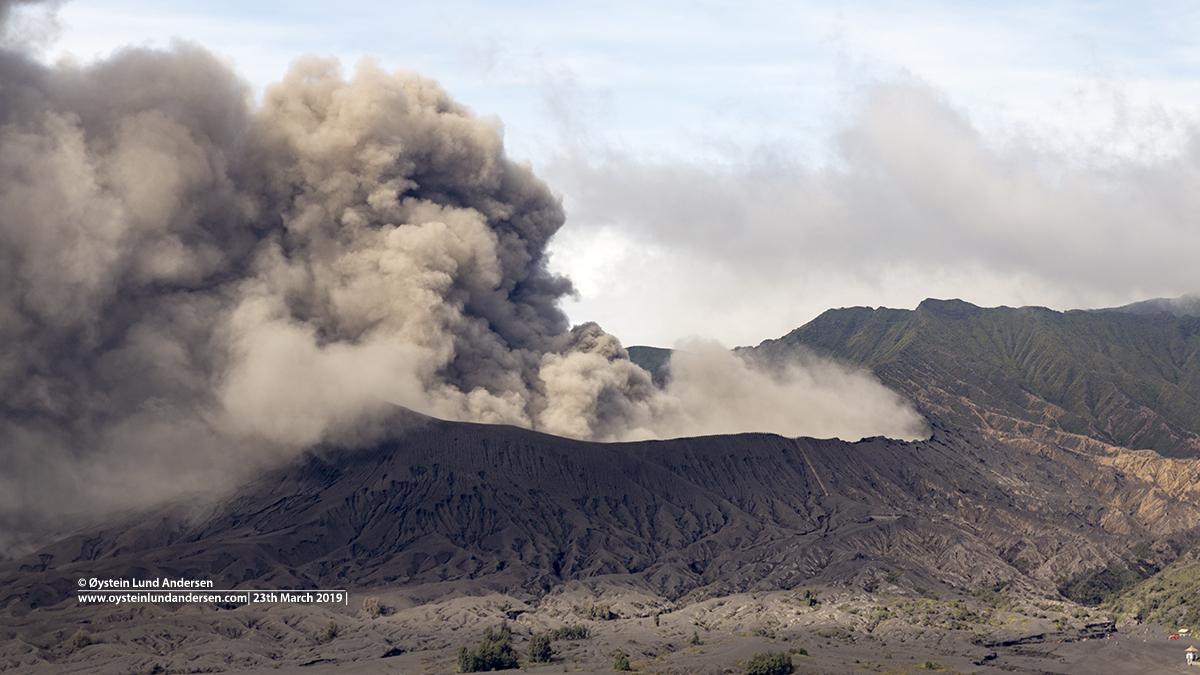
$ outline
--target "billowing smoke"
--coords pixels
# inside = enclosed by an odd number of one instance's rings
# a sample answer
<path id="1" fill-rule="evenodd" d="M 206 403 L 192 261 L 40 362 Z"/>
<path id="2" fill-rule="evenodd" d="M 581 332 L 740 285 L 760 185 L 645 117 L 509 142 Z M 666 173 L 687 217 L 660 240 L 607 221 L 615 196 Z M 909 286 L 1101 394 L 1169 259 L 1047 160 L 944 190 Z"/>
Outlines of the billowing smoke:
<path id="1" fill-rule="evenodd" d="M 573 291 L 568 280 L 547 272 L 546 244 L 565 221 L 560 201 L 526 166 L 506 159 L 498 123 L 475 117 L 430 80 L 411 73 L 386 73 L 368 60 L 347 81 L 332 60 L 304 58 L 255 105 L 236 75 L 200 47 L 183 44 L 168 52 L 129 50 L 95 66 L 46 68 L 15 52 L 0 53 L 0 441 L 0 517 L 11 534 L 47 517 L 140 504 L 189 491 L 211 490 L 319 441 L 369 442 L 395 404 L 443 418 L 519 425 L 573 437 L 602 441 L 747 429 L 857 437 L 876 434 L 910 437 L 923 433 L 918 415 L 875 383 L 853 376 L 848 390 L 832 376 L 814 385 L 757 375 L 723 350 L 679 362 L 669 391 L 660 391 L 611 336 L 592 323 L 571 328 L 557 303 Z"/>
<path id="2" fill-rule="evenodd" d="M 669 436 L 736 433 L 751 430 L 767 430 L 790 437 L 803 436 L 857 440 L 872 433 L 910 440 L 927 434 L 924 423 L 897 393 L 883 387 L 871 373 L 851 370 L 809 354 L 799 356 L 781 370 L 765 371 L 739 358 L 716 343 L 693 339 L 683 342 L 672 356 L 666 392 L 679 402 L 676 414 L 662 422 L 659 432 Z"/>

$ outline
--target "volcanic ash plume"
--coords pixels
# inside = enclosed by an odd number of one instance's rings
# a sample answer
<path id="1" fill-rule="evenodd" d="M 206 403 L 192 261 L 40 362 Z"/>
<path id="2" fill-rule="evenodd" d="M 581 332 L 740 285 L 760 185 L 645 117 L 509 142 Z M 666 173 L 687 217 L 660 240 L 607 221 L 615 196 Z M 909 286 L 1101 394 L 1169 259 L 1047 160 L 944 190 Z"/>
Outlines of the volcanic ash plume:
<path id="1" fill-rule="evenodd" d="M 506 160 L 497 123 L 475 117 L 431 81 L 410 73 L 386 73 L 368 60 L 346 81 L 332 60 L 303 59 L 252 108 L 246 87 L 204 49 L 185 45 L 168 52 L 131 50 L 90 68 L 43 67 L 16 53 L 0 53 L 0 432 L 5 462 L 0 474 L 0 512 L 10 532 L 29 526 L 32 516 L 144 503 L 188 490 L 207 490 L 320 441 L 367 442 L 394 404 L 444 418 L 519 425 L 578 438 L 608 440 L 712 431 L 691 423 L 721 406 L 732 376 L 745 386 L 744 373 L 681 374 L 670 392 L 659 391 L 613 338 L 592 324 L 570 328 L 557 302 L 572 291 L 569 281 L 546 272 L 546 244 L 565 221 L 560 201 L 526 166 Z M 720 431 L 755 429 L 801 433 L 806 412 L 784 404 L 796 390 L 777 386 L 774 405 L 789 421 L 775 426 L 761 415 L 723 421 Z M 920 420 L 904 405 L 889 400 L 886 424 L 848 433 L 917 436 Z"/>
<path id="2" fill-rule="evenodd" d="M 692 339 L 682 343 L 672 357 L 666 393 L 678 402 L 677 414 L 660 422 L 659 433 L 665 436 L 735 433 L 749 431 L 769 431 L 791 437 L 804 436 L 854 441 L 870 435 L 882 435 L 909 440 L 928 437 L 927 428 L 924 422 L 898 394 L 886 388 L 869 372 L 848 370 L 837 364 L 809 355 L 778 369 L 764 370 L 744 361 L 715 343 Z"/>

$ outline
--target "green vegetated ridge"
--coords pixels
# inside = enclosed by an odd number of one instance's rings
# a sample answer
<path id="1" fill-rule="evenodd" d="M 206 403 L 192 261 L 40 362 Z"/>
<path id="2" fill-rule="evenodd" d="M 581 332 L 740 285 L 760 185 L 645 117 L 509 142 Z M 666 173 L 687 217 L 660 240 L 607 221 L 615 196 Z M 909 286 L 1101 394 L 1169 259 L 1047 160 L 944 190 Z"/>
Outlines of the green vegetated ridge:
<path id="1" fill-rule="evenodd" d="M 650 372 L 654 372 L 663 367 L 668 363 L 673 352 L 671 349 L 645 346 L 632 346 L 627 349 L 631 360 Z"/>
<path id="2" fill-rule="evenodd" d="M 1156 575 L 1140 583 L 1106 603 L 1106 608 L 1120 615 L 1163 624 L 1177 628 L 1190 627 L 1200 627 L 1200 563 L 1195 550 L 1169 565 Z"/>
<path id="3" fill-rule="evenodd" d="M 911 310 L 860 307 L 830 310 L 785 336 L 741 351 L 775 365 L 813 353 L 872 370 L 884 383 L 916 401 L 923 411 L 962 426 L 1016 433 L 1066 432 L 1133 449 L 1152 449 L 1167 457 L 1200 457 L 1200 317 L 1162 313 L 1139 315 L 1121 312 L 1055 311 L 1039 307 L 981 308 L 960 300 L 930 300 Z"/>
<path id="4" fill-rule="evenodd" d="M 664 348 L 645 346 L 632 346 L 627 349 L 630 360 L 650 373 L 656 384 L 664 386 L 670 360 L 673 350 Z"/>
<path id="5" fill-rule="evenodd" d="M 1165 312 L 1175 315 L 1185 315 L 1200 316 L 1200 294 L 1188 294 L 1177 298 L 1158 298 L 1137 302 L 1114 308 L 1091 310 L 1097 312 L 1122 312 L 1134 314 L 1151 314 L 1159 312 Z"/>

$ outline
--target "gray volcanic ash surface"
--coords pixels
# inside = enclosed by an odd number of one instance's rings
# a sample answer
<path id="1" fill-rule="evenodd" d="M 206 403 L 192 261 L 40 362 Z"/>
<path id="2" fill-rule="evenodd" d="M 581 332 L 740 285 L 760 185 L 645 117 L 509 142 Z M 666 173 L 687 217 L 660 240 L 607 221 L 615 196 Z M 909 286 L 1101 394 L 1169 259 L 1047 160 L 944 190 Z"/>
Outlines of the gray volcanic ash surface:
<path id="1" fill-rule="evenodd" d="M 573 441 L 513 427 L 408 419 L 405 431 L 369 450 L 325 448 L 264 476 L 216 507 L 162 510 L 82 532 L 2 567 L 0 604 L 19 642 L 9 646 L 17 663 L 53 663 L 65 656 L 55 646 L 84 621 L 119 615 L 151 627 L 181 621 L 179 644 L 192 644 L 209 630 L 194 606 L 84 607 L 74 599 L 78 578 L 212 578 L 218 588 L 347 588 L 357 604 L 372 594 L 402 610 L 386 635 L 408 652 L 448 648 L 454 641 L 414 612 L 457 612 L 454 598 L 497 596 L 539 622 L 568 620 L 571 597 L 626 598 L 614 605 L 625 618 L 685 610 L 709 598 L 820 587 L 860 603 L 878 593 L 901 593 L 917 598 L 954 589 L 1004 589 L 1020 598 L 1057 597 L 1054 581 L 1117 559 L 1154 567 L 1174 558 L 1199 513 L 1193 503 L 1176 500 L 1145 519 L 1120 507 L 1153 487 L 1064 447 L 1034 452 L 971 432 L 936 426 L 929 441 L 904 442 L 872 437 L 856 443 L 752 434 L 612 444 Z M 300 656 L 289 646 L 255 632 L 260 663 L 293 664 Z M 294 622 L 321 623 L 327 609 L 237 609 L 243 622 L 290 612 Z M 155 652 L 135 641 L 120 644 L 124 659 Z M 505 618 L 494 606 L 469 624 L 482 631 L 482 617 Z"/>
<path id="2" fill-rule="evenodd" d="M 1083 560 L 1125 556 L 1136 543 L 1153 540 L 1162 528 L 1110 510 L 1111 497 L 1089 489 L 1070 463 L 1027 453 L 973 434 L 939 428 L 930 441 L 909 443 L 878 438 L 853 443 L 752 434 L 617 444 L 582 443 L 517 428 L 430 421 L 370 450 L 326 450 L 261 478 L 204 518 L 148 516 L 66 539 L 25 558 L 7 576 L 5 605 L 31 607 L 60 602 L 77 577 L 207 576 L 232 587 L 241 584 L 365 588 L 401 585 L 409 589 L 454 582 L 537 596 L 566 581 L 631 576 L 657 594 L 676 599 L 690 592 L 727 593 L 758 587 L 789 588 L 813 578 L 839 582 L 871 573 L 872 566 L 898 568 L 920 583 L 948 582 L 976 587 L 1014 580 L 1044 584 L 1077 568 Z M 48 567 L 45 572 L 29 572 L 39 560 Z"/>

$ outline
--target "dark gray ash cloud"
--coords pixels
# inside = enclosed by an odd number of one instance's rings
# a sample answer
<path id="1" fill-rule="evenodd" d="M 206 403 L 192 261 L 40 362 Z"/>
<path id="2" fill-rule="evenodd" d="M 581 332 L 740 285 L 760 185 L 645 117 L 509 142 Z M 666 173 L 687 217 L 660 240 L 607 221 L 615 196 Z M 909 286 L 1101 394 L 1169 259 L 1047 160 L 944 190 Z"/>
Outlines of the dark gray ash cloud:
<path id="1" fill-rule="evenodd" d="M 303 57 L 257 106 L 234 73 L 201 47 L 184 43 L 167 52 L 130 49 L 96 65 L 43 67 L 15 50 L 0 53 L 0 465 L 0 523 L 10 542 L 49 523 L 194 492 L 212 492 L 317 442 L 369 443 L 395 404 L 444 418 L 519 425 L 573 437 L 602 440 L 756 429 L 799 435 L 810 429 L 853 438 L 878 434 L 911 437 L 924 433 L 916 413 L 869 378 L 846 373 L 808 385 L 760 376 L 720 349 L 707 356 L 717 369 L 681 366 L 672 391 L 659 391 L 614 338 L 592 323 L 572 328 L 558 305 L 572 285 L 546 270 L 546 244 L 566 221 L 560 200 L 528 167 L 505 157 L 500 129 L 450 98 L 435 82 L 412 73 L 388 73 L 366 60 L 348 80 L 332 60 Z M 787 403 L 798 385 L 834 393 L 845 384 L 867 395 L 854 398 L 867 413 L 833 425 Z M 730 391 L 745 405 L 755 397 L 773 400 L 780 415 L 713 420 Z"/>

